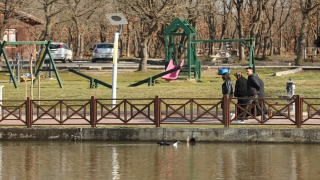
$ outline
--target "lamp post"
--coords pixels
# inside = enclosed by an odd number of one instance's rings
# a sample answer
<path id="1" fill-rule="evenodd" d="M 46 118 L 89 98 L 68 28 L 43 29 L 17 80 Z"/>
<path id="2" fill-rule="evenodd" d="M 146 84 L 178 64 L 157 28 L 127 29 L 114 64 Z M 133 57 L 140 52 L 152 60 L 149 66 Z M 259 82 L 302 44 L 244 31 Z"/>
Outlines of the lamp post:
<path id="1" fill-rule="evenodd" d="M 119 32 L 115 32 L 114 36 L 113 55 L 113 63 L 112 82 L 112 107 L 115 107 L 116 102 L 116 98 L 117 80 L 117 73 L 118 49 L 118 40 L 122 30 L 122 25 L 124 24 L 128 24 L 128 23 L 125 17 L 120 13 L 112 13 L 110 14 L 106 14 L 106 16 L 111 24 L 114 25 L 120 25 Z"/>

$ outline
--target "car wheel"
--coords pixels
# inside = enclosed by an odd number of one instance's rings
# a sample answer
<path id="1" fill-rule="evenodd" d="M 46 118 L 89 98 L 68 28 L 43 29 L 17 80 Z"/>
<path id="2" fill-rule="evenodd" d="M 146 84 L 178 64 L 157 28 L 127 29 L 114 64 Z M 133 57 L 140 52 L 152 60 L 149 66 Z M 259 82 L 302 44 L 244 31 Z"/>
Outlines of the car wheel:
<path id="1" fill-rule="evenodd" d="M 73 63 L 73 60 L 71 59 L 67 60 L 71 63 Z"/>
<path id="2" fill-rule="evenodd" d="M 96 63 L 96 59 L 92 59 L 92 63 Z"/>
<path id="3" fill-rule="evenodd" d="M 62 63 L 66 63 L 67 62 L 66 59 L 61 60 L 64 62 Z"/>

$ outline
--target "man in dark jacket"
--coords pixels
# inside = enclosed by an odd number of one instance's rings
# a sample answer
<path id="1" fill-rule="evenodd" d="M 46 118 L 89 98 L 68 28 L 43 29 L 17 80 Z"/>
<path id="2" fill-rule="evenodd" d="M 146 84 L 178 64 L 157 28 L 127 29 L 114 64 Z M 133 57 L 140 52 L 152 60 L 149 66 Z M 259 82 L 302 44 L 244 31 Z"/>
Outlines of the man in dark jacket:
<path id="1" fill-rule="evenodd" d="M 247 92 L 247 79 L 243 77 L 242 73 L 240 72 L 238 72 L 233 75 L 237 78 L 235 86 L 234 96 L 238 98 L 237 100 L 237 104 L 244 109 L 246 108 L 247 99 L 243 99 L 241 98 L 246 98 L 248 97 Z M 238 107 L 237 109 L 237 113 L 238 115 L 242 113 L 243 111 L 242 109 Z M 240 119 L 236 120 L 240 123 L 243 123 L 244 121 Z"/>
<path id="2" fill-rule="evenodd" d="M 264 82 L 259 78 L 260 88 L 258 97 L 261 98 L 265 98 L 264 86 Z M 264 114 L 268 114 L 268 110 L 265 104 L 263 104 L 264 108 L 263 107 L 264 113 Z M 256 116 L 257 114 L 257 116 L 261 115 L 261 112 L 257 112 Z M 260 101 L 260 106 L 261 108 L 262 104 Z"/>
<path id="3" fill-rule="evenodd" d="M 252 103 L 256 104 L 257 111 L 260 112 L 261 112 L 261 107 L 259 102 L 257 98 L 259 98 L 259 95 L 260 93 L 260 97 L 263 96 L 264 96 L 264 89 L 262 80 L 256 75 L 258 74 L 253 73 L 253 71 L 252 67 L 249 67 L 245 69 L 248 76 L 247 84 L 247 88 L 248 98 L 250 98 L 247 102 L 246 110 L 249 111 L 252 104 Z M 265 114 L 263 113 L 262 112 L 263 117 L 262 121 L 266 121 L 267 119 Z M 246 114 L 243 114 L 240 120 L 241 121 L 243 121 Z M 261 93 L 259 92 L 261 91 Z"/>

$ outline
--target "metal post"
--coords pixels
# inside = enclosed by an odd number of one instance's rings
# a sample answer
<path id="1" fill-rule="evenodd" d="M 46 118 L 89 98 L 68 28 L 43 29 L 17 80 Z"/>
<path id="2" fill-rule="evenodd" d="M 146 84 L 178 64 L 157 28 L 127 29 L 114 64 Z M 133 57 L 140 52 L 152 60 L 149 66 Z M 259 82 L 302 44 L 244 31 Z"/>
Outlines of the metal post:
<path id="1" fill-rule="evenodd" d="M 118 42 L 119 34 L 117 31 L 114 35 L 114 39 L 113 52 L 113 65 L 112 82 L 112 107 L 115 107 L 116 101 L 116 97 L 117 81 L 117 63 L 118 59 L 117 61 L 118 51 Z"/>
<path id="2" fill-rule="evenodd" d="M 53 79 L 52 76 L 52 64 L 53 63 L 49 62 L 49 79 Z"/>
<path id="3" fill-rule="evenodd" d="M 19 83 L 20 81 L 20 67 L 21 69 L 20 60 L 20 55 L 21 54 L 17 53 L 16 58 L 16 62 L 17 66 L 15 67 L 17 67 L 16 72 L 16 78 L 18 81 Z"/>

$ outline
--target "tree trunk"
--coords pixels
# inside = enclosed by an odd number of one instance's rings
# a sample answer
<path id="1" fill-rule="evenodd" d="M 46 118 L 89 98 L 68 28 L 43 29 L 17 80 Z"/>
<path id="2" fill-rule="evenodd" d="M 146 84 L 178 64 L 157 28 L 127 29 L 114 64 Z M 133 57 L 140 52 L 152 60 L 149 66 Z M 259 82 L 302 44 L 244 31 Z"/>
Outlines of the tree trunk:
<path id="1" fill-rule="evenodd" d="M 126 42 L 126 57 L 129 57 L 130 55 L 130 46 L 131 42 L 130 44 L 131 39 L 131 35 L 129 25 L 127 25 L 127 33 L 128 31 Z"/>
<path id="2" fill-rule="evenodd" d="M 298 66 L 300 66 L 304 58 L 304 53 L 306 42 L 306 34 L 307 28 L 309 21 L 309 14 L 307 13 L 303 13 L 302 25 L 301 27 L 300 34 L 298 40 L 297 59 L 296 57 L 295 61 L 295 65 Z"/>
<path id="3" fill-rule="evenodd" d="M 282 55 L 282 51 L 283 41 L 282 30 L 280 30 L 280 36 L 279 40 L 280 38 L 279 43 L 279 50 L 278 48 L 279 52 L 279 55 Z"/>
<path id="4" fill-rule="evenodd" d="M 148 53 L 147 42 L 148 44 L 148 39 L 142 39 L 141 43 L 140 44 L 140 52 L 141 60 L 139 65 L 139 69 L 137 70 L 142 71 L 146 71 L 147 69 L 147 65 Z"/>

